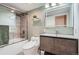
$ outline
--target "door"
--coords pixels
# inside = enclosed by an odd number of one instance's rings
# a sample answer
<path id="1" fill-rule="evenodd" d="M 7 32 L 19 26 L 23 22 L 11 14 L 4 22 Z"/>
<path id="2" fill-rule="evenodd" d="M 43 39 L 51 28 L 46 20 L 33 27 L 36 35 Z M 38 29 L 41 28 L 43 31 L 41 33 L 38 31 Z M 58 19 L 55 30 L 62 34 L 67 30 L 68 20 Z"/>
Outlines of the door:
<path id="1" fill-rule="evenodd" d="M 48 37 L 40 37 L 40 49 L 48 52 L 53 52 L 54 50 L 54 44 L 52 38 Z"/>
<path id="2" fill-rule="evenodd" d="M 60 54 L 65 55 L 63 54 L 68 55 L 68 54 L 71 55 L 77 54 L 78 50 L 77 49 L 78 45 L 77 47 L 78 44 L 76 43 L 79 41 L 75 40 L 69 39 L 71 40 L 67 39 L 55 39 L 55 51 L 54 49 L 55 53 L 56 54 Z"/>
<path id="3" fill-rule="evenodd" d="M 48 52 L 51 52 L 51 38 L 47 37 L 41 37 L 40 40 L 40 49 Z"/>

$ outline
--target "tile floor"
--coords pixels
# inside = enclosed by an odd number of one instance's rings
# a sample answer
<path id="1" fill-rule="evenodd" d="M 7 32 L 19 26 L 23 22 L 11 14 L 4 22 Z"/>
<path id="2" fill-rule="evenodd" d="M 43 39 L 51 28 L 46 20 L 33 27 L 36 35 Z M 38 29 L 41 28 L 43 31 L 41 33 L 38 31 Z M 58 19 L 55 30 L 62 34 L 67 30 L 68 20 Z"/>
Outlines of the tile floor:
<path id="1" fill-rule="evenodd" d="M 24 55 L 23 50 L 23 46 L 29 41 L 27 40 L 25 41 L 20 42 L 10 45 L 0 48 L 0 55 Z M 45 55 L 44 54 L 44 53 L 45 52 L 41 51 L 41 55 Z M 34 55 L 40 55 L 37 51 L 37 54 Z"/>
<path id="2" fill-rule="evenodd" d="M 22 51 L 23 49 L 24 44 L 28 42 L 27 40 L 25 41 L 20 42 L 10 45 L 0 48 L 0 55 L 15 55 Z"/>

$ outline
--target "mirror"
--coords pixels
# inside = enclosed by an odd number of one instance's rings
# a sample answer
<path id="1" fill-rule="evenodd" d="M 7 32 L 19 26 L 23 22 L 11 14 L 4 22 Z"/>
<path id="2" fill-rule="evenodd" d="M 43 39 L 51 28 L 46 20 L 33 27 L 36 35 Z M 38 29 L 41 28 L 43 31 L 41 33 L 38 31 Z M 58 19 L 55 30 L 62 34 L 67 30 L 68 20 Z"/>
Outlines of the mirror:
<path id="1" fill-rule="evenodd" d="M 57 34 L 72 35 L 73 35 L 74 31 L 73 33 L 74 30 L 73 27 L 74 29 L 73 24 L 73 7 L 71 3 L 65 3 L 67 4 L 63 4 L 51 7 L 46 9 L 45 12 L 45 26 L 44 33 L 48 33 Z"/>

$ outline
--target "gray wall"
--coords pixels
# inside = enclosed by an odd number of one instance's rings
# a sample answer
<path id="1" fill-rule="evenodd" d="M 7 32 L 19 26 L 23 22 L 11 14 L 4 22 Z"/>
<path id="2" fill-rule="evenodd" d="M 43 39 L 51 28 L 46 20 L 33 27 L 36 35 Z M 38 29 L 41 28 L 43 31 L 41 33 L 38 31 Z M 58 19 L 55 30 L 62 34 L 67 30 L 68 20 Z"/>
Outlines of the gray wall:
<path id="1" fill-rule="evenodd" d="M 29 40 L 32 36 L 39 36 L 41 32 L 42 34 L 43 31 L 43 25 L 41 26 L 33 26 L 33 16 L 36 15 L 41 21 L 41 23 L 42 21 L 44 25 L 44 8 L 38 8 L 33 10 L 29 12 L 28 13 L 28 36 Z"/>

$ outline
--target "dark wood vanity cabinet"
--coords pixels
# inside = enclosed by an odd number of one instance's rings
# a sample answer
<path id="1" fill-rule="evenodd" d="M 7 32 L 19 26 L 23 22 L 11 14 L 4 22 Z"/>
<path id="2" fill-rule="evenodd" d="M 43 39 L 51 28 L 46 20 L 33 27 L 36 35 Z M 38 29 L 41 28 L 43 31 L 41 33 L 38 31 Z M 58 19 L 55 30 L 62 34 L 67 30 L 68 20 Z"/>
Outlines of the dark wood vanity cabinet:
<path id="1" fill-rule="evenodd" d="M 76 42 L 77 38 L 76 40 L 72 39 L 62 39 L 64 38 L 61 39 L 59 38 L 54 40 L 55 44 L 54 51 L 56 54 L 66 54 L 70 55 L 73 54 L 71 55 L 77 54 L 77 40 Z"/>
<path id="2" fill-rule="evenodd" d="M 41 50 L 48 51 L 46 52 L 50 52 L 54 49 L 53 46 L 54 48 L 53 40 L 51 38 L 45 37 L 39 37 L 41 38 L 40 42 L 41 40 L 40 45 Z M 51 46 L 52 44 L 52 48 Z M 52 50 L 51 51 L 51 49 L 52 49 Z"/>
<path id="3" fill-rule="evenodd" d="M 78 40 L 76 39 L 65 38 L 55 37 L 50 37 L 44 36 L 40 36 L 40 49 L 54 54 L 61 55 L 77 55 L 78 53 Z"/>

